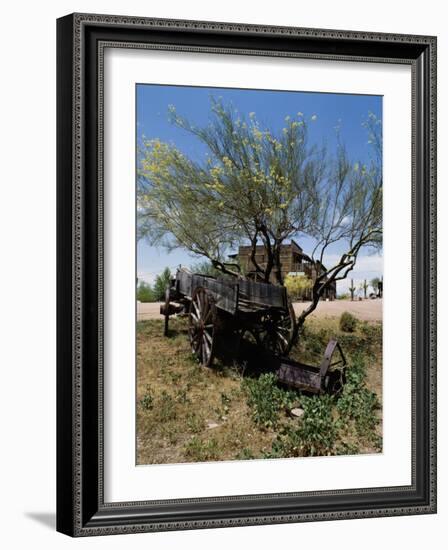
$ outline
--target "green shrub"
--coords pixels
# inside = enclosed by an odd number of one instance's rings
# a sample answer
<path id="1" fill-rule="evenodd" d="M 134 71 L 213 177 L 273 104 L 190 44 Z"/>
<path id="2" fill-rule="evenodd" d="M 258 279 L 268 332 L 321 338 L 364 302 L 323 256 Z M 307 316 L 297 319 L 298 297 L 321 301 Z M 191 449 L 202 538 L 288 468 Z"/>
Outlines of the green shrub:
<path id="1" fill-rule="evenodd" d="M 187 387 L 177 390 L 175 399 L 178 403 L 182 404 L 186 404 L 191 403 L 191 401 L 188 395 L 188 385 Z"/>
<path id="2" fill-rule="evenodd" d="M 359 328 L 361 333 L 365 340 L 366 344 L 371 345 L 381 341 L 382 337 L 382 325 L 378 323 L 363 322 L 359 324 Z"/>
<path id="3" fill-rule="evenodd" d="M 201 417 L 194 413 L 189 413 L 187 414 L 186 423 L 189 431 L 194 434 L 199 433 L 204 429 L 204 421 Z"/>
<path id="4" fill-rule="evenodd" d="M 354 420 L 357 432 L 359 436 L 369 437 L 374 429 L 378 421 L 375 412 L 378 407 L 378 401 L 376 395 L 365 387 L 357 388 L 354 390 L 350 384 L 345 384 L 341 397 L 338 402 L 338 409 L 340 413 Z"/>
<path id="5" fill-rule="evenodd" d="M 219 456 L 219 450 L 217 441 L 213 438 L 203 441 L 197 436 L 193 436 L 190 440 L 185 447 L 185 452 L 186 456 L 190 458 L 194 461 L 203 461 L 217 459 Z"/>
<path id="6" fill-rule="evenodd" d="M 155 297 L 151 285 L 143 281 L 141 282 L 140 282 L 137 288 L 137 300 L 144 303 L 150 302 L 154 302 L 155 301 Z"/>
<path id="7" fill-rule="evenodd" d="M 247 460 L 254 459 L 255 457 L 251 449 L 247 448 L 243 448 L 235 457 L 236 460 Z"/>
<path id="8" fill-rule="evenodd" d="M 291 275 L 289 274 L 285 277 L 284 284 L 288 292 L 289 297 L 294 301 L 302 297 L 313 287 L 313 283 L 312 279 L 304 275 Z"/>
<path id="9" fill-rule="evenodd" d="M 357 326 L 358 321 L 357 318 L 350 313 L 348 312 L 343 312 L 340 318 L 339 325 L 341 331 L 346 332 L 354 332 Z"/>
<path id="10" fill-rule="evenodd" d="M 171 274 L 170 270 L 167 266 L 160 275 L 157 275 L 153 286 L 154 301 L 165 301 L 165 293 L 166 289 L 170 284 L 171 278 Z"/>
<path id="11" fill-rule="evenodd" d="M 272 458 L 310 456 L 326 456 L 332 454 L 338 437 L 339 427 L 339 422 L 334 419 L 332 410 L 334 401 L 332 397 L 327 395 L 322 396 L 302 397 L 300 402 L 304 412 L 297 427 L 290 425 L 286 426 L 273 442 L 272 451 L 266 456 Z"/>
<path id="12" fill-rule="evenodd" d="M 316 328 L 312 326 L 308 326 L 305 324 L 302 329 L 299 341 L 300 343 L 300 351 L 317 361 L 319 361 L 331 335 L 329 331 L 325 328 Z"/>
<path id="13" fill-rule="evenodd" d="M 339 397 L 324 395 L 310 397 L 300 396 L 300 405 L 304 412 L 302 416 L 293 423 L 289 423 L 282 428 L 273 443 L 271 451 L 264 454 L 268 458 L 275 458 L 309 456 L 324 456 L 338 454 L 357 454 L 359 450 L 359 441 L 363 440 L 377 449 L 381 449 L 381 437 L 376 434 L 376 428 L 378 421 L 376 410 L 379 404 L 376 394 L 370 391 L 365 385 L 366 371 L 366 366 L 363 354 L 359 353 L 353 355 L 346 371 L 346 382 Z"/>
<path id="14" fill-rule="evenodd" d="M 338 455 L 354 455 L 359 454 L 359 446 L 357 443 L 353 442 L 348 442 L 342 441 L 342 442 L 336 445 L 335 452 Z"/>
<path id="15" fill-rule="evenodd" d="M 147 385 L 145 389 L 145 393 L 139 402 L 141 408 L 144 410 L 148 411 L 153 409 L 154 399 L 149 385 Z"/>
<path id="16" fill-rule="evenodd" d="M 246 378 L 243 382 L 243 387 L 246 392 L 247 398 L 247 402 L 252 411 L 253 418 L 256 423 L 264 427 L 273 427 L 277 425 L 280 410 L 291 404 L 296 395 L 292 392 L 285 391 L 277 386 L 277 379 L 275 374 L 271 373 L 266 373 L 255 379 Z"/>
<path id="17" fill-rule="evenodd" d="M 176 406 L 175 401 L 172 396 L 168 394 L 164 389 L 161 394 L 160 399 L 158 405 L 158 414 L 161 421 L 173 420 L 177 417 Z"/>
<path id="18" fill-rule="evenodd" d="M 356 431 L 359 436 L 371 439 L 378 421 L 375 411 L 379 406 L 379 402 L 376 394 L 368 389 L 365 385 L 365 364 L 362 355 L 357 355 L 353 360 L 352 365 L 346 370 L 346 381 L 341 395 L 337 403 L 337 408 L 342 418 L 346 423 L 348 419 L 354 420 Z"/>

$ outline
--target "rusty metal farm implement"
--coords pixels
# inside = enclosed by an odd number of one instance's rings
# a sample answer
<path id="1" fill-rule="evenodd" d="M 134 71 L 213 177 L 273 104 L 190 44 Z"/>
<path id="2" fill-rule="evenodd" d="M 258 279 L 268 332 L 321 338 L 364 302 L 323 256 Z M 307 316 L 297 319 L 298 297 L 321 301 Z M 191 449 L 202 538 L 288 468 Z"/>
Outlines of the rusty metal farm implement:
<path id="1" fill-rule="evenodd" d="M 334 340 L 330 340 L 325 351 L 323 359 L 319 366 L 308 365 L 291 360 L 287 356 L 297 338 L 297 325 L 293 307 L 288 298 L 286 288 L 281 286 L 247 280 L 220 278 L 199 274 L 194 274 L 184 268 L 180 268 L 166 290 L 165 303 L 161 305 L 160 312 L 165 317 L 164 334 L 168 336 L 169 317 L 176 314 L 188 316 L 188 333 L 192 352 L 204 367 L 210 367 L 215 356 L 248 357 L 276 372 L 279 382 L 313 393 L 334 392 L 339 390 L 344 381 L 345 359 L 339 344 Z M 333 362 L 333 353 L 338 350 L 340 358 Z"/>

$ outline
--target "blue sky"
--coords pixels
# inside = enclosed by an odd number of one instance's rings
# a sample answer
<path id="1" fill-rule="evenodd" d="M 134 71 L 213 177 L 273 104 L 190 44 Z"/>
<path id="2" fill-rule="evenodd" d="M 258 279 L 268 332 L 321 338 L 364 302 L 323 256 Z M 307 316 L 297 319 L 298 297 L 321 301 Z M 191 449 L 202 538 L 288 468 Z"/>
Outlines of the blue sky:
<path id="1" fill-rule="evenodd" d="M 275 132 L 282 129 L 286 115 L 293 117 L 300 111 L 307 120 L 313 120 L 309 125 L 309 137 L 311 142 L 324 143 L 330 151 L 335 148 L 337 128 L 350 156 L 355 161 L 368 162 L 370 152 L 366 130 L 362 126 L 370 111 L 382 120 L 382 96 L 321 93 L 315 92 L 278 91 L 174 86 L 138 84 L 136 92 L 137 103 L 136 108 L 137 140 L 144 136 L 150 139 L 156 138 L 173 144 L 190 157 L 198 159 L 205 157 L 206 147 L 188 133 L 169 122 L 168 105 L 174 105 L 178 113 L 187 118 L 196 125 L 206 125 L 210 117 L 210 97 L 221 98 L 225 104 L 231 103 L 240 114 L 247 117 L 250 112 L 255 112 L 261 127 L 267 126 Z M 200 259 L 180 249 L 169 253 L 163 248 L 152 247 L 141 240 L 137 246 L 137 277 L 150 282 L 167 266 L 173 270 L 180 264 L 188 266 Z M 382 274 L 382 260 L 380 256 L 362 252 L 351 276 L 359 283 L 365 278 L 369 280 Z M 342 251 L 341 244 L 330 250 L 327 259 L 327 264 Z M 306 252 L 311 252 L 312 242 L 302 238 L 298 242 Z M 343 292 L 349 286 L 349 282 L 339 282 L 337 292 Z"/>

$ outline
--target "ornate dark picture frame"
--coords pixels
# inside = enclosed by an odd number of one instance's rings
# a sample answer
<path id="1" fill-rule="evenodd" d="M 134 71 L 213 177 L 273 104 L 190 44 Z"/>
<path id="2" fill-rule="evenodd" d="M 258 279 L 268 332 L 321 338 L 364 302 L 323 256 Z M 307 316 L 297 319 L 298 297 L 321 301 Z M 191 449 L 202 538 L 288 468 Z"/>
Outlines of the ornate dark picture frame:
<path id="1" fill-rule="evenodd" d="M 57 136 L 58 140 L 57 159 L 58 300 L 57 405 L 57 530 L 72 536 L 79 536 L 276 523 L 434 513 L 436 509 L 436 37 L 205 22 L 168 20 L 85 14 L 73 14 L 57 21 Z M 102 412 L 103 394 L 103 189 L 102 185 L 103 123 L 103 51 L 107 45 L 130 48 L 150 47 L 165 50 L 240 54 L 406 64 L 412 69 L 412 264 L 412 466 L 411 486 L 298 493 L 224 496 L 158 501 L 132 502 L 108 503 L 104 501 L 103 480 Z"/>

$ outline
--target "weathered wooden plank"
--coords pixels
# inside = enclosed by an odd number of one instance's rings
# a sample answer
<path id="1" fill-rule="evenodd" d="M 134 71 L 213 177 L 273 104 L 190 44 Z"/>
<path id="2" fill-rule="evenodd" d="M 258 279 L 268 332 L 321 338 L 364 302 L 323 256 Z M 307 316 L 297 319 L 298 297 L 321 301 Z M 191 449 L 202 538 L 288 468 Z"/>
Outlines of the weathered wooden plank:
<path id="1" fill-rule="evenodd" d="M 176 274 L 176 278 L 177 292 L 182 295 L 191 298 L 192 294 L 192 279 L 193 275 L 189 272 L 183 269 L 179 269 Z"/>
<path id="2" fill-rule="evenodd" d="M 218 279 L 196 274 L 192 276 L 191 288 L 192 293 L 198 287 L 202 287 L 208 289 L 212 294 L 215 300 L 215 303 L 217 307 L 231 314 L 235 314 L 238 306 L 238 283 L 222 279 Z"/>
<path id="3" fill-rule="evenodd" d="M 199 287 L 203 287 L 209 290 L 214 296 L 217 307 L 232 314 L 237 312 L 239 302 L 253 309 L 270 307 L 287 308 L 287 298 L 286 289 L 280 286 L 247 280 L 234 281 L 226 279 L 217 279 L 213 277 L 197 274 L 193 274 L 185 270 L 179 270 L 176 275 L 176 289 L 179 294 L 190 299 L 195 289 Z"/>
<path id="4" fill-rule="evenodd" d="M 253 303 L 261 306 L 287 308 L 287 301 L 286 288 L 279 286 L 270 284 L 251 281 L 239 281 L 239 289 L 241 298 Z"/>
<path id="5" fill-rule="evenodd" d="M 322 379 L 319 370 L 310 366 L 283 359 L 279 368 L 277 371 L 277 377 L 279 381 L 293 387 L 314 393 L 320 393 L 322 390 Z"/>

